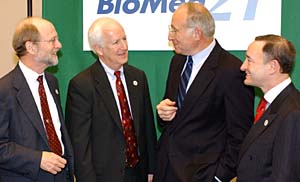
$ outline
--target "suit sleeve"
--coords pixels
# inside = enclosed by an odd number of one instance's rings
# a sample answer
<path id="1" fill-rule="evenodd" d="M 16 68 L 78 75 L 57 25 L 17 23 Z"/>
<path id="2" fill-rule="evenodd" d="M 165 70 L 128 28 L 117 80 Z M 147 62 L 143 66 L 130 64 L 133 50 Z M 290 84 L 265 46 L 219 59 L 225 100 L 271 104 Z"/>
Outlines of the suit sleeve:
<path id="1" fill-rule="evenodd" d="M 22 144 L 14 142 L 14 139 L 18 139 L 18 133 L 12 131 L 15 129 L 11 129 L 12 115 L 17 115 L 14 111 L 17 107 L 15 104 L 15 95 L 10 95 L 11 91 L 6 91 L 8 94 L 3 94 L 1 90 L 0 97 L 0 168 L 19 174 L 32 179 L 36 179 L 40 170 L 40 165 L 42 154 L 42 152 L 22 145 Z M 18 131 L 25 130 L 27 128 L 19 128 Z"/>
<path id="2" fill-rule="evenodd" d="M 146 124 L 145 129 L 146 127 L 147 145 L 147 149 L 149 161 L 148 170 L 148 174 L 154 174 L 155 159 L 155 155 L 156 137 L 156 132 L 154 123 L 154 119 L 152 106 L 150 97 L 147 79 L 145 75 L 144 76 L 144 81 L 145 85 L 144 90 L 145 95 L 144 99 L 145 111 L 145 120 Z"/>
<path id="3" fill-rule="evenodd" d="M 74 79 L 70 81 L 68 91 L 66 107 L 66 122 L 69 133 L 73 147 L 74 151 L 75 167 L 75 175 L 78 182 L 85 181 L 96 182 L 96 174 L 92 162 L 92 152 L 90 130 L 91 124 L 92 102 L 92 98 L 90 90 L 91 86 L 87 85 L 87 82 L 81 80 L 77 82 Z"/>
<path id="4" fill-rule="evenodd" d="M 300 151 L 300 111 L 295 111 L 288 114 L 287 118 L 282 120 L 281 126 L 278 131 L 278 134 L 276 135 L 273 153 L 272 177 L 274 182 L 284 182 L 282 181 L 296 182 L 300 181 L 300 155 L 299 157 Z"/>
<path id="5" fill-rule="evenodd" d="M 166 99 L 170 99 L 172 101 L 176 101 L 177 90 L 178 85 L 174 84 L 174 79 L 179 76 L 174 73 L 174 68 L 177 68 L 181 70 L 180 61 L 185 61 L 183 60 L 179 60 L 175 58 L 174 59 L 175 55 L 172 59 L 169 66 L 169 69 L 167 77 L 166 82 L 165 92 L 162 100 Z M 168 126 L 168 125 L 172 123 L 168 121 L 163 121 L 159 116 L 157 112 L 156 110 L 157 125 L 158 123 L 159 128 L 163 129 L 164 128 Z"/>
<path id="6" fill-rule="evenodd" d="M 254 106 L 254 91 L 253 87 L 249 87 L 245 86 L 243 82 L 244 78 L 244 73 L 234 70 L 231 71 L 223 74 L 222 86 L 225 90 L 224 94 L 225 116 L 227 139 L 225 150 L 218 163 L 215 175 L 222 181 L 230 181 L 236 174 L 236 169 L 237 165 L 238 155 L 241 145 L 251 126 L 252 126 L 254 113 L 253 114 Z"/>

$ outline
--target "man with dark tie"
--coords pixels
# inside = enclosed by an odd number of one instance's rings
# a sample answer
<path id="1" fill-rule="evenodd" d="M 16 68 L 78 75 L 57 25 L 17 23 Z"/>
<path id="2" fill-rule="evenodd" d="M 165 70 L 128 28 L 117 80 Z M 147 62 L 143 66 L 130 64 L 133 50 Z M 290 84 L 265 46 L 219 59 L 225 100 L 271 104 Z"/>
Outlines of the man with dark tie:
<path id="1" fill-rule="evenodd" d="M 128 56 L 128 47 L 126 35 L 124 30 L 120 23 L 113 19 L 105 17 L 102 17 L 93 22 L 89 29 L 88 36 L 90 46 L 92 50 L 98 58 L 94 64 L 74 77 L 69 84 L 66 109 L 66 119 L 68 128 L 74 149 L 75 161 L 75 175 L 78 182 L 151 182 L 153 178 L 154 166 L 154 154 L 156 142 L 156 135 L 154 121 L 147 80 L 144 72 L 134 67 L 127 64 Z"/>
<path id="2" fill-rule="evenodd" d="M 202 4 L 193 2 L 184 3 L 174 12 L 169 30 L 168 38 L 173 44 L 176 53 L 171 60 L 164 99 L 157 106 L 158 120 L 162 127 L 162 134 L 158 142 L 157 161 L 157 166 L 153 180 L 160 182 L 208 182 L 217 181 L 227 182 L 236 176 L 236 167 L 239 149 L 242 142 L 252 124 L 253 120 L 254 95 L 253 88 L 248 87 L 243 84 L 244 73 L 239 70 L 242 63 L 239 59 L 235 57 L 223 49 L 214 37 L 215 26 L 213 18 L 209 12 Z"/>
<path id="3" fill-rule="evenodd" d="M 23 182 L 27 181 L 44 182 L 69 182 L 73 181 L 73 153 L 71 143 L 65 125 L 60 100 L 57 79 L 44 69 L 58 64 L 58 60 L 57 53 L 62 46 L 58 39 L 58 35 L 52 23 L 47 20 L 36 17 L 31 17 L 23 20 L 19 23 L 13 37 L 13 47 L 19 59 L 17 66 L 9 73 L 0 79 L 0 176 L 1 182 Z"/>
<path id="4" fill-rule="evenodd" d="M 255 86 L 261 89 L 263 93 L 262 98 L 257 110 L 255 123 L 250 130 L 243 143 L 240 151 L 238 168 L 237 172 L 238 176 L 238 182 L 300 182 L 300 156 L 300 94 L 292 82 L 290 76 L 295 60 L 296 51 L 292 43 L 280 36 L 276 35 L 265 35 L 256 37 L 249 46 L 246 53 L 246 58 L 240 69 L 246 72 L 245 84 Z"/>

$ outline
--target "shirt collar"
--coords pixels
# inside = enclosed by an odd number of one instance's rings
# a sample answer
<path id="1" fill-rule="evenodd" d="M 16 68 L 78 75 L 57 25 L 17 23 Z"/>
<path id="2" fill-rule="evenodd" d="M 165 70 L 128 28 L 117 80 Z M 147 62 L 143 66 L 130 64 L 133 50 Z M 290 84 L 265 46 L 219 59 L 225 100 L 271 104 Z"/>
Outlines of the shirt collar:
<path id="1" fill-rule="evenodd" d="M 123 73 L 124 75 L 123 66 L 118 70 L 114 70 L 110 68 L 100 59 L 99 60 L 105 71 L 110 77 L 115 78 L 114 72 L 116 71 L 120 71 L 122 73 L 120 74 L 122 77 Z"/>
<path id="2" fill-rule="evenodd" d="M 19 60 L 19 64 L 18 62 L 20 68 L 24 75 L 24 76 L 28 83 L 30 82 L 37 81 L 38 76 L 43 75 L 44 75 L 44 71 L 42 74 L 39 74 L 34 71 L 28 67 L 23 63 L 21 63 L 23 62 Z"/>
<path id="3" fill-rule="evenodd" d="M 269 104 L 271 104 L 278 95 L 291 83 L 291 79 L 290 77 L 288 78 L 277 85 L 271 89 L 266 93 L 265 93 L 264 97 L 268 103 Z"/>
<path id="4" fill-rule="evenodd" d="M 213 49 L 215 47 L 216 43 L 215 38 L 209 45 L 209 46 L 204 49 L 196 54 L 192 56 L 194 64 L 195 65 L 200 64 L 204 61 L 206 60 L 206 59 Z"/>

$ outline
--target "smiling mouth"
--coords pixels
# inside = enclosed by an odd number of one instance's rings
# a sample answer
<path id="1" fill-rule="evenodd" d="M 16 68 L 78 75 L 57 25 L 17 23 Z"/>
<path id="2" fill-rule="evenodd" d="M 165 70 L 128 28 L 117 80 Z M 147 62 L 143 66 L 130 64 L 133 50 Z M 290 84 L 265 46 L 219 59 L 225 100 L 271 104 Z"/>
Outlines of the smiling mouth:
<path id="1" fill-rule="evenodd" d="M 125 53 L 123 54 L 118 54 L 119 57 L 124 57 L 128 55 Z"/>

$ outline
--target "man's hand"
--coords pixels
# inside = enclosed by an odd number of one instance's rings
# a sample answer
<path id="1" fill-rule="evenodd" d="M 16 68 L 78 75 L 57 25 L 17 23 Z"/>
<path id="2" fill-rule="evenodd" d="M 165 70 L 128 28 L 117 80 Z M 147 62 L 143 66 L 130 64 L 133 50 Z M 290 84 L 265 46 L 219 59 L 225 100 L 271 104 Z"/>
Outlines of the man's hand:
<path id="1" fill-rule="evenodd" d="M 152 174 L 148 174 L 148 182 L 153 182 L 153 177 L 155 176 Z"/>
<path id="2" fill-rule="evenodd" d="M 62 170 L 65 166 L 67 162 L 66 159 L 63 158 L 52 152 L 48 152 L 44 151 L 42 153 L 42 157 L 40 165 L 40 168 L 52 174 L 56 174 Z"/>
<path id="3" fill-rule="evenodd" d="M 164 99 L 166 100 L 162 100 L 156 107 L 158 114 L 161 119 L 165 121 L 170 121 L 174 118 L 176 114 L 177 108 L 175 105 L 176 105 L 176 102 L 172 101 L 169 99 Z"/>

